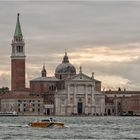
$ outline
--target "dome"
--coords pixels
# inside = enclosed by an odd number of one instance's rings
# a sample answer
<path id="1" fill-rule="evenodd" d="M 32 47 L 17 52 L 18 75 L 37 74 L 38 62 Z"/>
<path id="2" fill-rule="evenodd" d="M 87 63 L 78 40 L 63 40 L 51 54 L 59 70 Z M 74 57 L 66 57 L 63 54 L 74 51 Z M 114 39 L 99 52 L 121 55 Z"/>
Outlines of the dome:
<path id="1" fill-rule="evenodd" d="M 59 64 L 56 68 L 55 73 L 76 73 L 76 69 L 75 68 L 72 64 L 68 63 L 61 63 L 63 64 Z"/>
<path id="2" fill-rule="evenodd" d="M 65 55 L 61 64 L 60 64 L 56 67 L 55 74 L 76 74 L 76 70 L 74 66 L 73 65 L 69 63 L 68 57 L 66 52 L 65 51 Z"/>

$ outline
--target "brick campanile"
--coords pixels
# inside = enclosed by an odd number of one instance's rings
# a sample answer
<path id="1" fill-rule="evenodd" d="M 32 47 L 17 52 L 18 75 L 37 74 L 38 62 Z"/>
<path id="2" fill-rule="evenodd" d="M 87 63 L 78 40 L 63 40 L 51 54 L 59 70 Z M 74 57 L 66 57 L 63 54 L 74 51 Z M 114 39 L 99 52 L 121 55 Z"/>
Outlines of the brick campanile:
<path id="1" fill-rule="evenodd" d="M 22 34 L 19 18 L 19 12 L 17 15 L 17 20 L 16 27 L 14 35 L 11 46 L 12 46 L 11 61 L 11 90 L 14 91 L 21 91 L 25 90 L 25 47 L 24 47 L 25 45 Z"/>

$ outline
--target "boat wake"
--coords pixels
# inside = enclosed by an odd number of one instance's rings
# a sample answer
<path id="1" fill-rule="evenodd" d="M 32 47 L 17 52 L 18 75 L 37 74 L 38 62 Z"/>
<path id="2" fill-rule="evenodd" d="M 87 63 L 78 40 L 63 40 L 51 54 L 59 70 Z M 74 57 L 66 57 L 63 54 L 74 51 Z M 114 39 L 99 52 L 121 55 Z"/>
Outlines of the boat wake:
<path id="1" fill-rule="evenodd" d="M 20 127 L 25 128 L 30 127 L 27 125 L 21 125 L 9 124 L 0 124 L 0 128 L 7 127 L 12 128 L 19 127 L 22 128 Z"/>
<path id="2" fill-rule="evenodd" d="M 27 125 L 10 125 L 7 127 L 23 127 L 21 128 L 25 127 L 26 127 L 26 128 L 30 126 Z"/>

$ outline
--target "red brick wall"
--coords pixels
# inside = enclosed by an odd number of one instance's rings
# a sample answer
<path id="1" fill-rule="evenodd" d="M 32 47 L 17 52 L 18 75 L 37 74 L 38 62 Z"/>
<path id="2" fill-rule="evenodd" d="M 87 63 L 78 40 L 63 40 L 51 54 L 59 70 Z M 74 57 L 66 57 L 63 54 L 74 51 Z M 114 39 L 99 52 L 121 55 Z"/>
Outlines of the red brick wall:
<path id="1" fill-rule="evenodd" d="M 36 82 L 32 81 L 30 83 L 30 88 L 32 93 L 44 93 L 50 91 L 48 90 L 52 90 L 50 88 L 51 86 L 56 87 L 56 82 L 45 82 L 41 81 L 43 82 L 39 81 L 34 81 Z M 53 90 L 55 90 L 54 88 Z"/>
<path id="2" fill-rule="evenodd" d="M 132 100 L 128 100 L 127 104 L 128 102 L 128 110 L 140 110 L 140 100 L 138 99 L 130 99 Z"/>
<path id="3" fill-rule="evenodd" d="M 54 94 L 46 94 L 45 98 L 44 99 L 44 103 L 47 104 L 54 104 Z"/>
<path id="4" fill-rule="evenodd" d="M 121 106 L 122 108 L 122 112 L 134 111 L 133 112 L 133 114 L 138 114 L 139 116 L 140 112 L 140 97 L 130 97 L 128 98 L 122 98 L 122 102 L 121 100 L 122 104 Z"/>
<path id="5" fill-rule="evenodd" d="M 11 62 L 11 90 L 14 91 L 20 91 L 25 90 L 25 59 L 12 59 Z"/>

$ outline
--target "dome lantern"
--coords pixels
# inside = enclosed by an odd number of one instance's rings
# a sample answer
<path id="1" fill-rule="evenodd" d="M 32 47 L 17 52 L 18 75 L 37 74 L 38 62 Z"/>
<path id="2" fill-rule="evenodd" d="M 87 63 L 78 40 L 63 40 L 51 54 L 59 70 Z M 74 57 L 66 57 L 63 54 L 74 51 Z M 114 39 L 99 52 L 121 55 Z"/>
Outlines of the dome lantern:
<path id="1" fill-rule="evenodd" d="M 69 58 L 68 60 L 67 52 L 65 50 L 65 55 L 64 55 L 62 63 L 69 63 Z"/>

